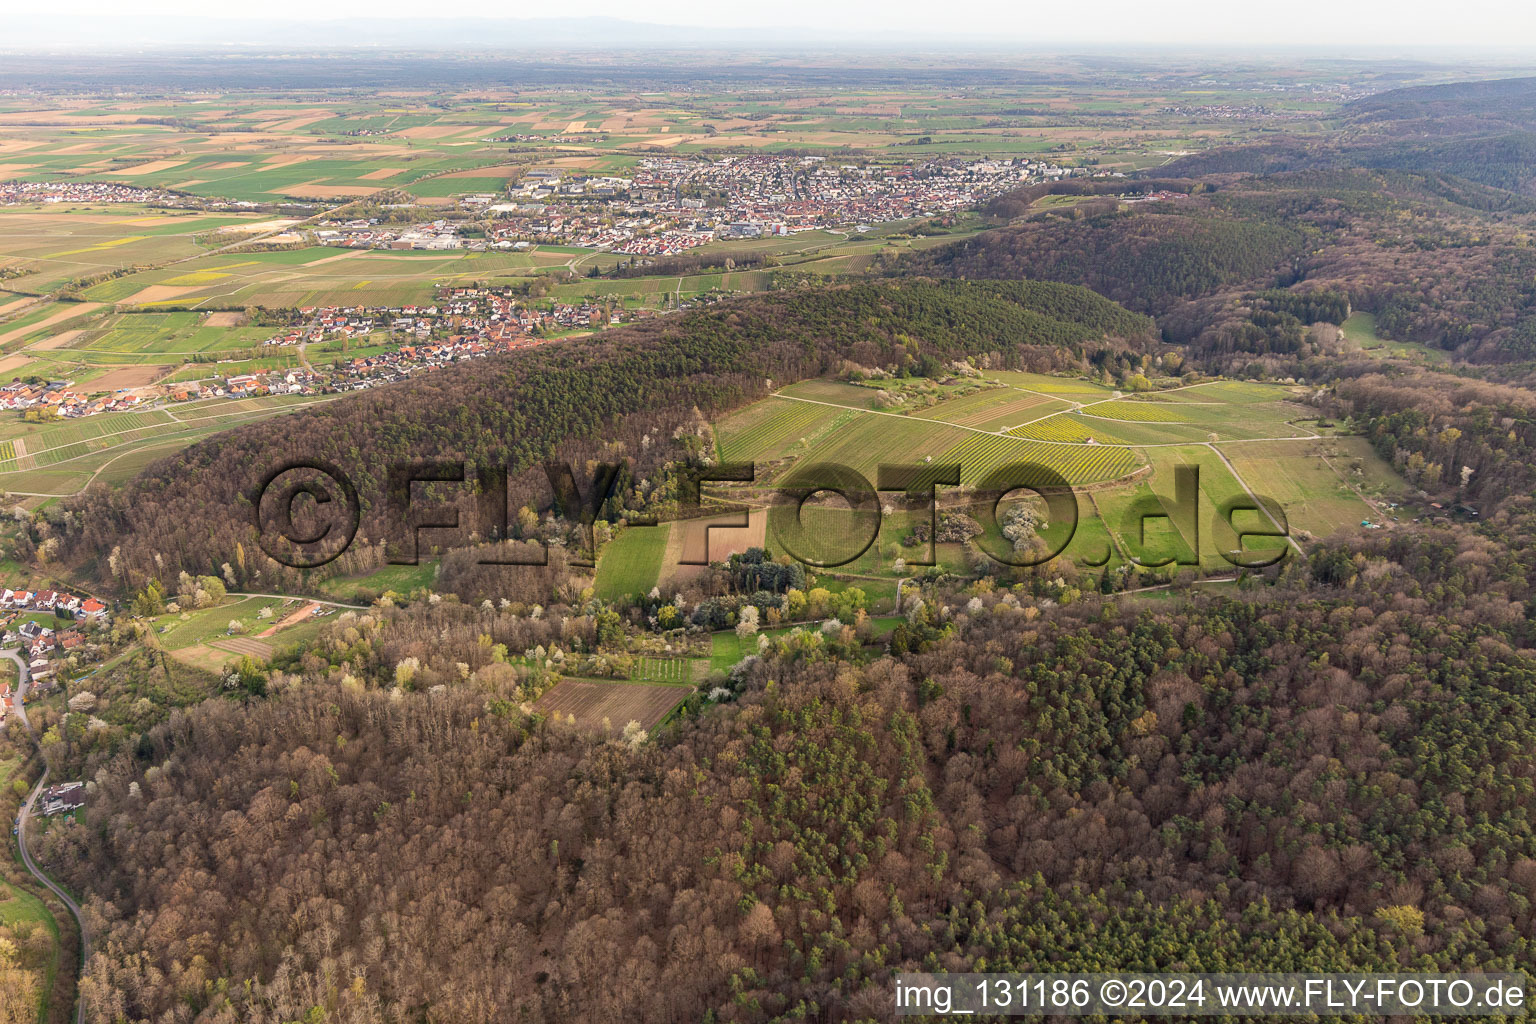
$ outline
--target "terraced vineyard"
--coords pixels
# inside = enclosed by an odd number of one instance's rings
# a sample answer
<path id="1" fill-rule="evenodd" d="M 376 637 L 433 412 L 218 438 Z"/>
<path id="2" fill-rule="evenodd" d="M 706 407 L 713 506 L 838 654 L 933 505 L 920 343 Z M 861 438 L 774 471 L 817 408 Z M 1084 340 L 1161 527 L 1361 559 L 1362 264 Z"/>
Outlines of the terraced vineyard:
<path id="1" fill-rule="evenodd" d="M 962 484 L 973 485 L 998 467 L 1017 462 L 1026 462 L 1052 467 L 1073 485 L 1115 480 L 1134 472 L 1140 463 L 1128 448 L 1103 445 L 1070 446 L 1045 444 L 1003 436 L 973 434 L 970 438 L 945 453 L 941 461 L 960 463 L 962 471 Z"/>
<path id="2" fill-rule="evenodd" d="M 931 419 L 987 430 L 999 430 L 1068 406 L 1063 402 L 1005 387 L 997 387 L 943 402 L 929 408 L 916 411 L 912 414 L 915 418 Z"/>
<path id="3" fill-rule="evenodd" d="M 733 416 L 717 428 L 718 444 L 722 459 L 726 461 L 743 461 L 780 458 L 802 439 L 825 431 L 830 425 L 851 419 L 856 413 L 842 412 L 829 406 L 783 399 L 772 399 L 755 405 Z"/>
<path id="4" fill-rule="evenodd" d="M 1108 402 L 1093 405 L 1083 411 L 1084 415 L 1135 422 L 1146 422 L 1171 423 L 1188 422 L 1187 416 L 1182 413 L 1178 407 L 1165 403 L 1127 399 Z"/>
<path id="5" fill-rule="evenodd" d="M 1084 444 L 1090 441 L 1110 445 L 1128 445 L 1130 441 L 1097 424 L 1089 425 L 1071 415 L 1058 415 L 1009 431 L 1012 435 L 1024 438 L 1067 443 Z"/>

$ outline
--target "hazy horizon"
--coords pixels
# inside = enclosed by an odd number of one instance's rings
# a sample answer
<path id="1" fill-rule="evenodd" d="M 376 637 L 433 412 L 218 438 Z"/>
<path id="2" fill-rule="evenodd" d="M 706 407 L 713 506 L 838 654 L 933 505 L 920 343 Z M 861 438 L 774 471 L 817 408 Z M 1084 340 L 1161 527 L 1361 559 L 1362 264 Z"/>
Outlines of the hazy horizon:
<path id="1" fill-rule="evenodd" d="M 511 18 L 488 0 L 461 0 L 450 14 L 423 18 L 419 6 L 399 0 L 272 0 L 256 12 L 238 11 L 211 17 L 193 0 L 150 0 L 128 15 L 108 0 L 85 0 L 66 6 L 71 23 L 65 35 L 55 14 L 13 16 L 1 49 L 65 50 L 97 40 L 122 45 L 203 45 L 235 47 L 281 43 L 302 47 L 397 44 L 389 37 L 408 27 L 429 26 L 433 31 L 419 45 L 483 48 L 553 46 L 609 48 L 738 44 L 747 47 L 965 48 L 979 50 L 1063 47 L 1118 50 L 1223 48 L 1243 53 L 1301 50 L 1340 57 L 1396 50 L 1425 55 L 1530 53 L 1536 46 L 1536 7 L 1477 0 L 1460 5 L 1453 21 L 1437 6 L 1404 3 L 1387 16 L 1376 11 L 1313 0 L 1299 0 L 1278 17 L 1273 8 L 1198 0 L 1176 15 L 1160 16 L 1143 4 L 1114 0 L 1098 5 L 1090 24 L 1077 8 L 1056 7 L 1028 11 L 988 0 L 962 0 L 944 5 L 945 19 L 936 23 L 931 7 L 910 1 L 882 5 L 865 0 L 835 5 L 790 0 L 768 15 L 756 7 L 665 2 L 649 4 L 640 18 L 632 6 L 601 0 L 581 5 L 580 14 Z M 305 26 L 344 28 L 365 34 L 361 39 L 303 39 L 284 34 Z M 527 41 L 483 35 L 487 24 L 510 32 L 527 27 Z"/>

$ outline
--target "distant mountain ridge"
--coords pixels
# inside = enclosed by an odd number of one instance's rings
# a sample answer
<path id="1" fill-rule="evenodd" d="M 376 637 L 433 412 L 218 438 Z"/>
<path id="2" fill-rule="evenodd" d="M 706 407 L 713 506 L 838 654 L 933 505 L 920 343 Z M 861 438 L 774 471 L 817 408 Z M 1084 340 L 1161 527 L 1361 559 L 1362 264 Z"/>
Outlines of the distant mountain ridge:
<path id="1" fill-rule="evenodd" d="M 1409 87 L 1392 90 L 1351 102 L 1344 107 L 1345 113 L 1353 123 L 1406 122 L 1432 122 L 1439 125 L 1439 132 L 1471 129 L 1478 127 L 1536 131 L 1536 77 Z"/>
<path id="2" fill-rule="evenodd" d="M 1189 176 L 1230 173 L 1270 174 L 1288 171 L 1358 167 L 1414 173 L 1454 175 L 1465 180 L 1530 197 L 1536 194 L 1536 77 L 1395 89 L 1347 104 L 1341 112 L 1350 134 L 1337 140 L 1293 138 L 1246 146 L 1222 147 L 1180 159 L 1157 169 L 1158 175 Z"/>

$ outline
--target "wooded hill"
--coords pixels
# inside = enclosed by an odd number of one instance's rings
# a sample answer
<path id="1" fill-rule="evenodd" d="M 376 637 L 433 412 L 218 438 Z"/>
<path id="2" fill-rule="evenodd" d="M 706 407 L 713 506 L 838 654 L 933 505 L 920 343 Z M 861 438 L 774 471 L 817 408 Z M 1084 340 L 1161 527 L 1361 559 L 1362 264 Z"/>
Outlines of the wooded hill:
<path id="1" fill-rule="evenodd" d="M 242 588 L 290 590 L 306 586 L 302 573 L 268 560 L 255 543 L 251 500 L 264 474 L 297 458 L 324 460 L 347 474 L 359 492 L 364 512 L 356 550 L 373 550 L 392 534 L 385 496 L 389 465 L 409 460 L 447 459 L 510 467 L 510 510 L 527 505 L 542 515 L 554 500 L 540 461 L 550 457 L 582 466 L 588 459 L 630 460 L 630 478 L 618 505 L 646 500 L 665 483 L 654 478 L 659 465 L 697 450 L 709 419 L 763 397 L 773 388 L 854 365 L 941 376 L 953 360 L 983 356 L 997 365 L 1037 369 L 1085 368 L 1155 344 L 1152 322 L 1082 288 L 1045 283 L 912 280 L 762 295 L 585 338 L 484 359 L 216 436 L 158 463 L 116 493 L 98 487 L 52 515 L 44 530 L 61 540 L 64 555 L 131 594 L 153 579 L 172 580 L 181 572 L 221 575 L 225 563 Z"/>
<path id="2" fill-rule="evenodd" d="M 1253 316 L 1267 308 L 1256 295 L 1279 287 L 1300 293 L 1324 291 L 1343 295 L 1348 308 L 1376 312 L 1383 337 L 1438 346 L 1476 362 L 1506 362 L 1536 358 L 1536 249 L 1529 244 L 1536 227 L 1536 207 L 1500 208 L 1497 197 L 1511 194 L 1451 178 L 1365 170 L 1311 170 L 1233 178 L 1213 176 L 1186 188 L 1194 194 L 1129 206 L 1098 198 L 1074 206 L 1039 209 L 1004 227 L 909 258 L 893 268 L 900 272 L 980 278 L 1043 279 L 1082 284 L 1158 319 L 1167 340 L 1190 345 L 1189 354 L 1213 369 L 1293 375 L 1295 365 L 1318 347 L 1305 337 L 1308 321 Z"/>
<path id="3" fill-rule="evenodd" d="M 1517 194 L 1490 199 L 1501 208 L 1531 210 L 1536 185 L 1536 78 L 1404 88 L 1347 103 L 1336 131 L 1322 136 L 1288 137 L 1265 143 L 1224 147 L 1185 157 L 1158 169 L 1158 175 L 1269 174 L 1285 171 L 1360 168 L 1403 171 L 1431 176 L 1447 175 Z"/>

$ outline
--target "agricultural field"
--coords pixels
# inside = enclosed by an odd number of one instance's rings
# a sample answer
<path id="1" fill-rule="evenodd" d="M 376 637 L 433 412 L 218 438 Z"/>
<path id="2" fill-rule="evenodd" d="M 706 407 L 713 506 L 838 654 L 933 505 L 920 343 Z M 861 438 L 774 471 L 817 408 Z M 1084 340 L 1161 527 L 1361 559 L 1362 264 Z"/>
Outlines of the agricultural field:
<path id="1" fill-rule="evenodd" d="M 809 402 L 820 402 L 853 409 L 872 410 L 877 408 L 878 389 L 839 381 L 823 379 L 810 379 L 782 388 L 778 393 L 784 397 L 794 398 Z"/>
<path id="2" fill-rule="evenodd" d="M 205 214 L 190 210 L 166 210 L 128 204 L 98 207 L 64 205 L 4 212 L 0 237 L 0 272 L 8 274 L 7 289 L 34 294 L 51 292 L 67 284 L 132 267 L 163 264 L 204 255 L 222 241 L 233 241 L 240 229 L 261 225 L 272 218 L 256 214 Z"/>
<path id="3" fill-rule="evenodd" d="M 1230 571 L 1221 546 L 1232 538 L 1215 530 L 1212 519 L 1221 503 L 1259 493 L 1277 503 L 1289 530 L 1302 539 L 1385 518 L 1377 506 L 1402 495 L 1403 483 L 1362 438 L 1319 433 L 1314 412 L 1298 402 L 1293 388 L 1225 379 L 1127 397 L 1091 381 L 1007 372 L 987 373 L 993 385 L 949 391 L 920 385 L 935 402 L 906 412 L 875 409 L 877 389 L 831 380 L 803 381 L 727 417 L 714 425 L 722 459 L 756 462 L 759 474 L 753 487 L 724 486 L 719 493 L 762 507 L 752 514 L 753 530 L 715 531 L 708 554 L 715 562 L 756 543 L 777 557 L 789 554 L 766 512 L 773 486 L 801 463 L 836 462 L 853 467 L 873 481 L 880 463 L 960 463 L 966 488 L 1007 464 L 1026 463 L 1054 470 L 1077 488 L 1078 523 L 1063 556 L 1088 566 L 1121 565 L 1129 558 L 1196 557 L 1207 571 Z M 897 508 L 885 514 L 873 543 L 840 501 L 807 503 L 801 514 L 807 535 L 819 541 L 811 560 L 825 563 L 858 551 L 851 560 L 818 572 L 818 578 L 872 586 L 920 571 L 928 546 L 902 544 L 912 527 L 911 511 Z M 1200 488 L 1193 522 L 1153 514 L 1143 539 L 1132 535 L 1131 509 L 1172 508 L 1178 466 L 1198 466 Z M 679 560 L 685 537 L 693 538 L 694 557 L 702 557 L 701 523 L 673 523 L 667 562 Z M 949 572 L 967 572 L 972 559 L 959 544 L 939 544 L 937 561 Z M 599 591 L 612 599 L 638 585 L 621 580 L 616 565 L 598 570 Z M 1238 510 L 1231 521 L 1244 531 L 1274 529 L 1261 512 Z M 1008 547 L 993 523 L 973 545 L 1000 553 Z M 1276 552 L 1286 542 L 1249 536 L 1244 550 Z M 688 574 L 664 568 L 662 583 L 680 583 Z"/>
<path id="4" fill-rule="evenodd" d="M 319 605 L 322 616 L 312 614 L 313 605 L 307 601 L 281 597 L 231 597 L 215 607 L 164 614 L 150 621 L 157 641 L 176 661 L 210 672 L 217 672 L 247 656 L 260 661 L 269 661 L 278 650 L 292 647 L 313 639 L 334 609 Z M 240 622 L 241 630 L 230 633 L 231 622 Z"/>
<path id="5" fill-rule="evenodd" d="M 1017 371 L 992 370 L 986 373 L 987 378 L 1020 390 L 1073 403 L 1104 401 L 1120 397 L 1119 393 L 1110 387 L 1082 379 Z"/>
<path id="6" fill-rule="evenodd" d="M 773 461 L 807 449 L 816 437 L 852 420 L 855 414 L 810 401 L 768 399 L 735 414 L 715 427 L 721 461 Z"/>
<path id="7" fill-rule="evenodd" d="M 230 621 L 238 620 L 245 626 L 247 637 L 262 632 L 296 607 L 296 602 L 284 598 L 262 597 L 258 598 L 232 598 L 215 607 L 165 614 L 151 621 L 151 626 L 163 647 L 173 651 L 225 638 Z M 264 608 L 270 612 L 266 620 L 257 616 Z"/>
<path id="8" fill-rule="evenodd" d="M 942 421 L 983 430 L 1007 432 L 1013 427 L 1036 420 L 1067 407 L 1062 400 L 1024 392 L 1008 387 L 995 387 L 943 402 L 936 406 L 912 412 L 914 416 Z"/>
<path id="9" fill-rule="evenodd" d="M 1295 529 L 1313 537 L 1325 538 L 1336 531 L 1355 529 L 1365 520 L 1380 522 L 1387 517 L 1375 504 L 1402 497 L 1401 485 L 1389 465 L 1382 460 L 1363 437 L 1332 437 L 1308 444 L 1260 443 L 1232 446 L 1225 451 L 1240 474 L 1284 508 Z"/>
<path id="10" fill-rule="evenodd" d="M 540 696 L 534 705 L 536 711 L 561 722 L 571 722 L 583 730 L 608 730 L 618 734 L 630 721 L 636 721 L 645 729 L 655 728 L 691 691 L 691 687 L 673 684 L 654 684 L 638 682 L 618 682 L 567 677 Z"/>
<path id="11" fill-rule="evenodd" d="M 1333 105 L 1327 98 L 1302 94 L 1277 99 L 1270 91 L 1214 90 L 1171 84 L 1162 88 L 1110 88 L 1087 105 L 1049 85 L 1012 84 L 969 93 L 937 88 L 849 89 L 776 98 L 756 92 L 665 91 L 645 96 L 586 88 L 556 91 L 491 89 L 470 93 L 356 94 L 222 93 L 184 97 L 47 96 L 28 109 L 0 113 L 0 148 L 7 175 L 28 179 L 75 175 L 249 202 L 331 203 L 400 189 L 429 202 L 464 193 L 493 192 L 532 165 L 555 165 L 602 174 L 630 166 L 641 152 L 696 153 L 707 149 L 754 153 L 853 149 L 921 157 L 957 153 L 979 156 L 1033 155 L 1051 151 L 1124 171 L 1155 165 L 1177 150 L 1195 148 L 1261 130 L 1261 124 L 1167 116 L 1168 106 L 1259 101 L 1281 107 L 1286 116 L 1323 116 Z M 1087 109 L 1099 116 L 1092 126 L 1066 115 Z M 1033 111 L 999 121 L 999 105 Z"/>
<path id="12" fill-rule="evenodd" d="M 12 494 L 58 496 L 72 494 L 99 478 L 112 483 L 127 479 L 155 459 L 231 426 L 256 421 L 307 404 L 335 399 L 298 396 L 273 396 L 235 401 L 211 400 L 178 404 L 173 410 L 109 413 L 86 418 L 31 424 L 18 419 L 0 419 L 0 488 Z"/>
<path id="13" fill-rule="evenodd" d="M 58 357 L 95 358 L 110 362 L 175 362 L 192 355 L 204 355 L 225 350 L 257 347 L 273 333 L 270 328 L 240 326 L 226 322 L 233 314 L 186 312 L 145 313 L 124 312 L 109 314 L 92 320 L 63 344 L 57 336 L 43 343 L 51 354 Z"/>
<path id="14" fill-rule="evenodd" d="M 765 547 L 767 543 L 767 511 L 761 507 L 663 524 L 666 541 L 660 562 L 659 583 L 666 585 L 680 584 L 702 573 L 705 562 L 726 561 L 731 554 L 745 551 L 753 547 Z M 604 586 L 603 575 L 599 565 L 599 587 Z M 622 593 L 627 591 L 616 590 L 609 592 Z"/>
<path id="15" fill-rule="evenodd" d="M 941 461 L 960 464 L 962 485 L 977 485 L 1003 467 L 1021 463 L 1044 467 L 1054 471 L 1069 484 L 1085 484 L 1116 480 L 1135 472 L 1140 461 L 1128 451 L 1102 445 L 1067 445 L 1040 443 L 1000 434 L 976 433 L 945 453 Z M 1048 481 L 1050 477 L 1041 477 L 1040 482 Z"/>
<path id="16" fill-rule="evenodd" d="M 1251 493 L 1249 480 L 1235 476 L 1220 453 L 1207 446 L 1159 447 L 1150 453 L 1152 472 L 1136 484 L 1095 495 L 1095 501 L 1120 553 L 1149 563 L 1171 558 L 1184 565 L 1197 557 L 1199 565 L 1208 570 L 1231 569 L 1231 564 L 1223 558 L 1223 538 L 1213 526 L 1213 517 L 1225 501 L 1247 498 Z M 1181 466 L 1198 469 L 1198 490 L 1192 504 L 1177 504 L 1176 472 Z M 1234 525 L 1252 530 L 1273 528 L 1255 513 L 1235 513 Z M 1243 549 L 1247 552 L 1263 551 L 1272 553 L 1284 547 L 1280 540 L 1250 538 Z M 1167 515 L 1141 520 L 1140 514 L 1160 507 Z M 1158 499 L 1155 505 L 1146 504 L 1148 498 Z"/>
<path id="17" fill-rule="evenodd" d="M 437 285 L 525 278 L 582 262 L 582 257 L 539 249 L 521 253 L 459 251 L 438 253 L 404 252 L 315 246 L 270 252 L 233 252 L 207 256 L 106 281 L 85 289 L 84 296 L 90 300 L 149 311 L 166 306 L 211 309 L 329 305 L 397 305 L 429 302 Z M 599 257 L 594 251 L 582 251 L 584 256 Z"/>

